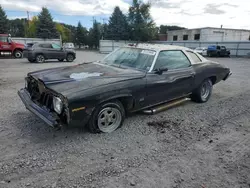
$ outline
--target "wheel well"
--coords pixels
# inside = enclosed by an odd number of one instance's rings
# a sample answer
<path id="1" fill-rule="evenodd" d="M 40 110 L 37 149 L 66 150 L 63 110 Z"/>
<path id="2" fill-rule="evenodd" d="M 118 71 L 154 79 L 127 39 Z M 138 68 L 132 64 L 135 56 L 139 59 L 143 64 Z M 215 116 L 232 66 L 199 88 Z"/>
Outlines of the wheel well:
<path id="1" fill-rule="evenodd" d="M 216 76 L 213 76 L 211 77 L 208 78 L 212 81 L 213 86 L 215 84 L 217 79 Z"/>
<path id="2" fill-rule="evenodd" d="M 75 58 L 75 54 L 71 52 L 69 52 L 68 51 L 67 56 L 69 55 L 73 55 Z"/>
<path id="3" fill-rule="evenodd" d="M 16 52 L 14 51 L 19 51 L 23 52 L 23 49 L 19 48 L 17 48 L 13 51 Z"/>
<path id="4" fill-rule="evenodd" d="M 130 96 L 126 96 L 128 97 L 123 97 L 115 98 L 121 102 L 126 112 L 130 110 L 130 109 L 134 107 L 134 101 L 132 97 Z"/>
<path id="5" fill-rule="evenodd" d="M 39 55 L 43 55 L 44 57 L 44 54 L 42 53 L 36 53 L 35 57 L 37 57 Z"/>

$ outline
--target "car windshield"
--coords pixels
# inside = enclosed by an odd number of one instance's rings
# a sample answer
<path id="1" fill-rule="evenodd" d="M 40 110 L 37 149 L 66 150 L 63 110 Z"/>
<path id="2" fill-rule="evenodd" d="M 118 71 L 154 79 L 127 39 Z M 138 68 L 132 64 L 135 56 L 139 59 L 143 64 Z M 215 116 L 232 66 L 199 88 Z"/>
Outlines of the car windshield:
<path id="1" fill-rule="evenodd" d="M 113 52 L 101 61 L 101 63 L 102 63 L 117 67 L 130 68 L 136 69 L 144 71 L 148 71 L 150 68 L 154 59 L 156 52 L 152 50 L 141 49 L 135 48 L 119 48 L 119 49 Z"/>

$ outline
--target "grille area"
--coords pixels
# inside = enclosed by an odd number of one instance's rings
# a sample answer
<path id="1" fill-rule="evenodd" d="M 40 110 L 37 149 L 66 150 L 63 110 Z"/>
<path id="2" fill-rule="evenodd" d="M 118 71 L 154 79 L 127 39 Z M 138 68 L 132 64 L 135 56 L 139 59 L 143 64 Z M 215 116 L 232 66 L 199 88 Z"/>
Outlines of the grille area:
<path id="1" fill-rule="evenodd" d="M 36 80 L 29 78 L 27 78 L 27 89 L 30 94 L 32 100 L 36 100 L 39 99 L 40 96 L 38 84 Z"/>
<path id="2" fill-rule="evenodd" d="M 45 106 L 51 110 L 53 109 L 53 95 L 51 93 L 47 93 L 43 92 L 40 96 L 39 102 L 41 102 L 39 103 Z"/>
<path id="3" fill-rule="evenodd" d="M 32 100 L 37 103 L 48 108 L 48 109 L 53 110 L 53 94 L 44 87 L 42 83 L 40 83 L 36 80 L 31 77 L 30 77 L 28 78 L 27 79 L 27 89 L 30 94 Z"/>

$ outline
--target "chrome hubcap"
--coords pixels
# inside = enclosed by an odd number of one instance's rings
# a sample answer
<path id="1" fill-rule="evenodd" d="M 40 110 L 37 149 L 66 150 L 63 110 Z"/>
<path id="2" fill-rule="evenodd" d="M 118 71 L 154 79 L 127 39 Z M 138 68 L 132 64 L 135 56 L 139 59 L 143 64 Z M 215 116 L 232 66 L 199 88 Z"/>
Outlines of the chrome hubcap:
<path id="1" fill-rule="evenodd" d="M 44 61 L 44 57 L 40 55 L 37 57 L 37 61 L 39 62 L 43 62 Z"/>
<path id="2" fill-rule="evenodd" d="M 201 94 L 202 98 L 206 98 L 205 99 L 209 96 L 210 92 L 210 86 L 208 82 L 207 82 L 203 84 L 201 90 Z"/>
<path id="3" fill-rule="evenodd" d="M 120 125 L 122 118 L 120 111 L 118 109 L 110 107 L 107 107 L 100 111 L 100 113 L 98 115 L 98 128 L 103 132 L 111 132 L 117 129 Z"/>

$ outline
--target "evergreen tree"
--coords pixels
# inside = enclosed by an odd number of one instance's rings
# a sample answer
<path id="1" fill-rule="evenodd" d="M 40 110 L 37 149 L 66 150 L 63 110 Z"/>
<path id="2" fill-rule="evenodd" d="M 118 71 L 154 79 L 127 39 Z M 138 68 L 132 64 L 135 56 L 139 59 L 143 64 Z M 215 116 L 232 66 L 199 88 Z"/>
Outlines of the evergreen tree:
<path id="1" fill-rule="evenodd" d="M 92 47 L 90 48 L 95 47 L 96 49 L 99 48 L 99 41 L 101 38 L 101 24 L 95 21 L 94 20 L 93 27 L 90 29 L 89 34 L 89 46 Z"/>
<path id="2" fill-rule="evenodd" d="M 48 9 L 44 7 L 43 6 L 42 10 L 38 16 L 37 33 L 36 32 L 37 37 L 42 38 L 58 38 L 59 36 L 59 35 L 56 29 L 55 24 L 53 21 L 52 17 Z"/>
<path id="3" fill-rule="evenodd" d="M 128 40 L 129 36 L 128 31 L 128 25 L 126 17 L 122 12 L 118 6 L 114 8 L 114 11 L 111 16 L 109 20 L 108 30 L 107 33 L 107 37 L 108 39 L 117 40 Z"/>
<path id="4" fill-rule="evenodd" d="M 0 33 L 8 33 L 8 20 L 5 12 L 2 8 L 0 4 Z"/>
<path id="5" fill-rule="evenodd" d="M 9 33 L 10 33 L 12 37 L 25 37 L 25 32 L 27 31 L 25 31 L 27 23 L 27 19 L 22 19 L 24 18 L 20 19 L 9 20 Z"/>
<path id="6" fill-rule="evenodd" d="M 128 18 L 130 28 L 131 38 L 131 39 L 139 41 L 147 41 L 153 39 L 155 34 L 155 25 L 150 15 L 150 7 L 151 7 L 149 3 L 142 3 L 141 1 L 137 0 L 133 0 L 133 4 L 132 5 L 129 9 L 129 13 Z"/>
<path id="7" fill-rule="evenodd" d="M 76 40 L 75 41 L 76 43 L 79 47 L 80 48 L 82 44 L 86 44 L 86 38 L 87 32 L 86 28 L 83 27 L 80 21 L 79 20 L 78 25 L 76 29 L 76 37 L 75 35 Z"/>

